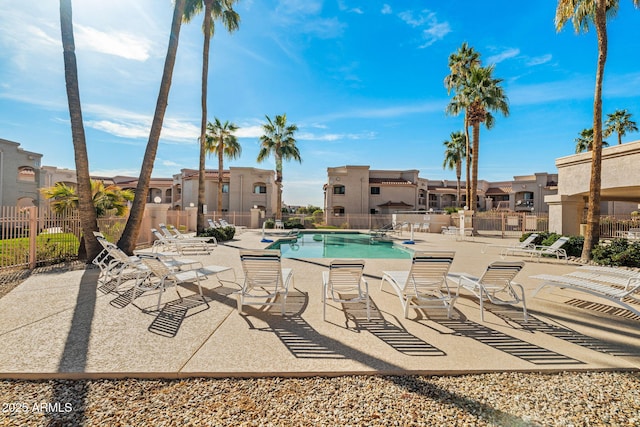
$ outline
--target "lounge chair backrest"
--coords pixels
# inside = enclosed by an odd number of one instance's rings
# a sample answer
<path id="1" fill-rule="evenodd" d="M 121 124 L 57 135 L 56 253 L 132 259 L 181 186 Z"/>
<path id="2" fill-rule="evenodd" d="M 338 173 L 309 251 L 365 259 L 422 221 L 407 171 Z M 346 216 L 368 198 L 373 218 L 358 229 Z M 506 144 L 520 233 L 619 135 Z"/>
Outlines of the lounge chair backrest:
<path id="1" fill-rule="evenodd" d="M 355 290 L 360 291 L 360 283 L 363 273 L 364 265 L 365 265 L 363 260 L 335 260 L 330 263 L 329 276 L 328 280 L 331 292 L 346 292 Z"/>
<path id="2" fill-rule="evenodd" d="M 174 238 L 175 236 L 169 231 L 167 227 L 164 223 L 160 223 L 159 226 L 160 229 L 166 238 Z"/>
<path id="3" fill-rule="evenodd" d="M 211 219 L 207 219 L 208 223 L 211 228 L 219 228 L 219 226 L 216 222 Z"/>
<path id="4" fill-rule="evenodd" d="M 283 283 L 281 263 L 281 255 L 279 250 L 267 249 L 266 250 L 246 251 L 240 251 L 240 257 L 245 279 L 245 292 L 252 288 L 265 288 L 276 289 L 283 287 Z"/>
<path id="5" fill-rule="evenodd" d="M 427 287 L 440 286 L 444 281 L 455 256 L 455 252 L 451 251 L 418 251 L 413 256 L 411 269 L 405 287 Z"/>
<path id="6" fill-rule="evenodd" d="M 151 231 L 158 240 L 165 241 L 167 240 L 166 237 L 161 234 L 157 229 L 153 228 L 152 227 Z"/>
<path id="7" fill-rule="evenodd" d="M 525 248 L 529 246 L 530 245 L 532 245 L 535 240 L 539 235 L 535 233 L 533 233 L 529 235 L 524 241 L 520 242 L 519 246 Z"/>
<path id="8" fill-rule="evenodd" d="M 516 262 L 509 262 L 497 261 L 489 265 L 483 275 L 480 279 L 479 282 L 484 285 L 490 285 L 505 286 L 511 283 L 511 282 L 524 266 L 524 262 L 520 261 Z"/>
<path id="9" fill-rule="evenodd" d="M 163 263 L 157 258 L 146 258 L 142 258 L 143 264 L 147 267 L 152 274 L 162 279 L 168 278 L 173 279 L 174 275 L 170 268 Z"/>
<path id="10" fill-rule="evenodd" d="M 564 236 L 563 236 L 558 239 L 551 245 L 547 248 L 548 250 L 553 251 L 558 249 L 563 246 L 563 245 L 569 241 L 569 238 Z"/>

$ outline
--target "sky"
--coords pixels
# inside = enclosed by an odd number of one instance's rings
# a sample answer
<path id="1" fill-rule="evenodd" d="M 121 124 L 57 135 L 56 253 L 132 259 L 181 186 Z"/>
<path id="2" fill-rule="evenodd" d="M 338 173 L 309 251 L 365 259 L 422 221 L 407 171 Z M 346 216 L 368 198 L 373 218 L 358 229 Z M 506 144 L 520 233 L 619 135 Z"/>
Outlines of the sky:
<path id="1" fill-rule="evenodd" d="M 241 18 L 239 30 L 230 35 L 219 22 L 211 44 L 208 105 L 210 122 L 216 117 L 236 124 L 243 154 L 236 160 L 225 160 L 225 166 L 275 168 L 273 157 L 262 163 L 256 162 L 264 118 L 286 113 L 288 122 L 299 126 L 295 135 L 303 162 L 284 163 L 284 203 L 321 206 L 328 167 L 368 164 L 373 169 L 418 169 L 422 178 L 455 180 L 455 172 L 443 169 L 443 143 L 455 131 L 463 130 L 463 116 L 446 116 L 445 108 L 451 99 L 442 82 L 448 73 L 448 57 L 465 41 L 481 54 L 482 65 L 495 65 L 494 77 L 500 78 L 509 102 L 509 117 L 497 113 L 494 128 L 480 131 L 479 178 L 491 181 L 511 180 L 515 176 L 543 172 L 556 173 L 555 158 L 572 155 L 579 132 L 592 126 L 597 45 L 595 27 L 585 34 L 576 34 L 570 23 L 558 33 L 554 24 L 556 0 L 517 1 L 425 0 L 239 0 L 235 8 Z M 138 176 L 157 99 L 167 47 L 173 8 L 170 0 L 74 0 L 73 17 L 81 98 L 91 174 Z M 0 137 L 20 143 L 23 149 L 43 154 L 42 165 L 75 169 L 65 85 L 58 0 L 31 2 L 0 0 Z M 202 15 L 182 27 L 170 95 L 153 173 L 153 177 L 170 177 L 184 168 L 197 168 L 199 127 L 201 118 Z M 635 58 L 640 50 L 640 10 L 634 9 L 631 0 L 620 0 L 620 10 L 608 27 L 609 48 L 604 81 L 603 114 L 626 108 L 637 122 L 640 118 L 640 64 Z M 216 157 L 207 158 L 207 168 L 217 169 Z M 622 141 L 640 140 L 639 133 L 630 133 Z"/>

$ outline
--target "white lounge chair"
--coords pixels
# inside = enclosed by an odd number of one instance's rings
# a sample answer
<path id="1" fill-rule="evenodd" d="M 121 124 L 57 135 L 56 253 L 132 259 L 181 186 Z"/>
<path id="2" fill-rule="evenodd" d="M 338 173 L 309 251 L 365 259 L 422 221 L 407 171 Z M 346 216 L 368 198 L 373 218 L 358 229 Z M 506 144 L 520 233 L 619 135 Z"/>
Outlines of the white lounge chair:
<path id="1" fill-rule="evenodd" d="M 487 300 L 496 305 L 510 305 L 522 303 L 523 309 L 524 321 L 526 322 L 528 318 L 525 299 L 524 288 L 519 284 L 512 281 L 523 267 L 524 262 L 508 262 L 498 261 L 489 265 L 486 270 L 480 278 L 475 278 L 465 273 L 455 274 L 458 278 L 458 288 L 456 296 L 460 295 L 460 289 L 466 289 L 479 299 L 481 318 L 484 322 L 484 301 Z M 520 296 L 515 290 L 519 288 Z"/>
<path id="2" fill-rule="evenodd" d="M 509 245 L 491 244 L 485 244 L 480 252 L 486 253 L 487 248 L 491 247 L 495 247 L 502 248 L 501 253 L 510 249 L 531 249 L 535 248 L 535 239 L 540 235 L 536 233 L 531 233 L 526 239 L 521 242 Z"/>
<path id="3" fill-rule="evenodd" d="M 199 239 L 188 239 L 168 238 L 164 236 L 156 229 L 151 229 L 152 234 L 156 237 L 152 249 L 155 253 L 159 250 L 174 251 L 180 253 L 181 255 L 188 254 L 196 255 L 197 254 L 210 254 L 217 245 L 217 242 L 214 237 L 210 237 Z"/>
<path id="4" fill-rule="evenodd" d="M 532 248 L 505 248 L 501 253 L 502 257 L 509 255 L 518 255 L 516 254 L 530 255 L 532 259 L 535 255 L 539 261 L 543 255 L 548 255 L 555 256 L 558 260 L 563 257 L 567 263 L 568 259 L 566 251 L 561 247 L 569 241 L 569 237 L 562 236 L 553 243 L 552 245 L 548 246 L 537 245 Z"/>
<path id="5" fill-rule="evenodd" d="M 219 223 L 209 218 L 208 220 L 207 218 L 208 223 L 211 229 L 212 228 L 219 228 L 222 226 Z"/>
<path id="6" fill-rule="evenodd" d="M 437 306 L 446 307 L 449 318 L 456 299 L 451 293 L 447 281 L 447 274 L 454 258 L 455 252 L 443 251 L 419 251 L 414 254 L 410 270 L 400 271 L 384 271 L 380 287 L 382 289 L 384 283 L 388 282 L 393 288 L 399 297 L 403 310 L 405 319 L 407 318 L 410 305 L 416 308 L 425 308 Z"/>
<path id="7" fill-rule="evenodd" d="M 282 220 L 277 219 L 275 220 L 274 229 L 283 229 L 285 228 L 283 223 Z"/>
<path id="8" fill-rule="evenodd" d="M 367 320 L 370 321 L 370 301 L 367 281 L 363 278 L 364 261 L 360 260 L 334 260 L 330 262 L 329 271 L 322 271 L 323 289 L 323 320 L 326 320 L 326 307 L 328 299 L 337 303 L 359 303 L 365 300 L 366 306 Z"/>
<path id="9" fill-rule="evenodd" d="M 196 282 L 199 293 L 204 303 L 208 305 L 208 303 L 204 297 L 200 281 L 207 277 L 198 270 L 176 271 L 168 267 L 159 260 L 152 258 L 143 258 L 142 261 L 144 268 L 139 268 L 139 275 L 134 286 L 133 292 L 131 294 L 131 303 L 139 291 L 157 290 L 158 294 L 157 310 L 160 310 L 161 301 L 162 295 L 167 288 L 172 286 L 176 288 L 177 295 L 182 301 L 182 297 L 178 291 L 177 286 L 183 283 L 190 282 Z"/>
<path id="10" fill-rule="evenodd" d="M 281 298 L 281 311 L 284 316 L 285 312 L 285 307 L 288 290 L 290 284 L 293 280 L 293 271 L 289 268 L 282 268 L 281 263 L 281 255 L 279 250 L 267 249 L 265 250 L 246 250 L 240 251 L 240 256 L 244 277 L 242 288 L 237 293 L 237 299 L 238 311 L 241 312 L 244 305 L 265 305 L 270 306 L 278 303 L 277 299 Z"/>
<path id="11" fill-rule="evenodd" d="M 534 279 L 542 280 L 544 282 L 533 292 L 532 297 L 535 297 L 545 286 L 553 286 L 564 289 L 570 289 L 586 293 L 612 302 L 628 310 L 634 314 L 640 317 L 640 309 L 632 306 L 623 300 L 627 297 L 635 302 L 640 303 L 640 277 L 629 277 L 626 281 L 626 285 L 623 287 L 612 286 L 603 282 L 603 280 L 596 280 L 597 278 L 588 279 L 574 276 L 572 274 L 562 275 L 557 275 L 539 274 L 530 277 Z"/>

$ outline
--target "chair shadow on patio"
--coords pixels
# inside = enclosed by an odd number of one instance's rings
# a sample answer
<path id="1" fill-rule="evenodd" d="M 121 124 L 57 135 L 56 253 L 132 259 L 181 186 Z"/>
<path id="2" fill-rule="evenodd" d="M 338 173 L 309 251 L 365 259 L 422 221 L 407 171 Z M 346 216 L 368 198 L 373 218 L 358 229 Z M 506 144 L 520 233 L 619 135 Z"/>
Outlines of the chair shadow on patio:
<path id="1" fill-rule="evenodd" d="M 591 350 L 616 356 L 634 356 L 637 354 L 634 347 L 626 347 L 619 343 L 611 342 L 583 334 L 568 327 L 561 325 L 562 319 L 556 316 L 552 319 L 558 324 L 553 324 L 542 320 L 537 316 L 548 316 L 548 314 L 532 311 L 527 323 L 523 323 L 522 316 L 518 317 L 518 311 L 505 306 L 499 307 L 497 306 L 489 310 L 495 315 L 511 323 L 517 324 L 524 329 L 534 333 L 543 333 L 565 341 Z M 572 321 L 577 320 L 573 317 Z"/>
<path id="2" fill-rule="evenodd" d="M 401 326 L 399 319 L 393 316 L 397 323 L 392 323 L 386 320 L 372 298 L 370 301 L 371 319 L 367 321 L 365 303 L 360 303 L 361 307 L 353 303 L 343 304 L 342 308 L 345 318 L 345 329 L 350 321 L 356 325 L 356 331 L 367 331 L 395 350 L 406 355 L 413 356 L 446 356 L 445 352 L 410 333 L 405 328 Z"/>
<path id="3" fill-rule="evenodd" d="M 584 362 L 528 342 L 491 328 L 484 323 L 477 323 L 470 320 L 454 307 L 454 315 L 449 319 L 446 314 L 439 311 L 430 311 L 427 318 L 423 316 L 421 311 L 414 321 L 442 333 L 446 333 L 435 327 L 431 322 L 444 327 L 458 336 L 472 339 L 503 352 L 536 365 L 570 364 L 577 365 L 584 364 Z M 523 324 L 522 311 L 515 307 L 487 304 L 484 309 L 489 313 L 509 313 L 507 318 L 511 322 L 520 322 L 522 329 L 526 329 L 530 323 Z"/>

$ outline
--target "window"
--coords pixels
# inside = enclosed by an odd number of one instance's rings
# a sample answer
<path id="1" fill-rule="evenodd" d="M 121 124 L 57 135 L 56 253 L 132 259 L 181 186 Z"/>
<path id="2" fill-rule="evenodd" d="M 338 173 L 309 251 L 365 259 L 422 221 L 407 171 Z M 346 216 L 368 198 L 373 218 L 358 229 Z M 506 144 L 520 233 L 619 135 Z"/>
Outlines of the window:
<path id="1" fill-rule="evenodd" d="M 344 195 L 345 193 L 345 187 L 341 185 L 339 186 L 334 186 L 333 189 L 333 194 L 340 195 Z"/>
<path id="2" fill-rule="evenodd" d="M 370 190 L 370 194 L 373 195 L 380 195 L 380 187 L 371 187 Z"/>
<path id="3" fill-rule="evenodd" d="M 265 194 L 267 193 L 267 189 L 266 185 L 262 184 L 256 184 L 254 187 L 254 193 L 257 194 Z"/>
<path id="4" fill-rule="evenodd" d="M 222 185 L 222 193 L 229 193 L 229 184 L 226 184 L 226 183 Z M 266 192 L 266 186 L 265 188 L 265 194 Z"/>
<path id="5" fill-rule="evenodd" d="M 334 207 L 333 210 L 333 214 L 336 216 L 341 216 L 345 214 L 345 210 L 344 207 Z"/>
<path id="6" fill-rule="evenodd" d="M 18 168 L 18 180 L 24 181 L 35 182 L 35 170 L 31 167 L 27 166 L 23 166 Z"/>
<path id="7" fill-rule="evenodd" d="M 373 215 L 377 214 L 380 212 L 377 209 L 373 208 L 374 209 L 370 209 L 370 214 Z"/>

